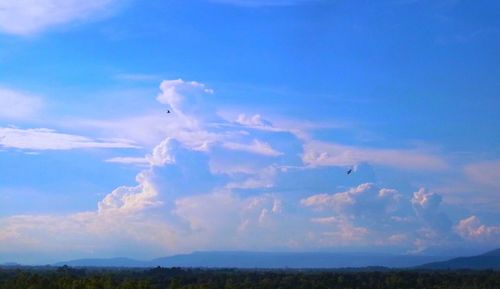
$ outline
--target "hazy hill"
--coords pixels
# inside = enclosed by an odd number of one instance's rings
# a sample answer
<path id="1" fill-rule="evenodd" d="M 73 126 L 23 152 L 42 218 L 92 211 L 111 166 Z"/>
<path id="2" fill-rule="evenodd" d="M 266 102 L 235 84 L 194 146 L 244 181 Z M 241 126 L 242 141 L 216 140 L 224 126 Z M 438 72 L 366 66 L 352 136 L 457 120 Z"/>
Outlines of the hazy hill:
<path id="1" fill-rule="evenodd" d="M 393 267 L 404 267 L 413 266 L 427 262 L 431 260 L 435 261 L 444 259 L 440 257 L 396 255 L 364 253 L 335 253 L 313 252 L 296 253 L 274 252 L 239 252 L 196 252 L 184 255 L 178 255 L 152 260 L 152 264 L 167 267 L 175 266 L 184 267 L 220 267 L 255 268 L 325 268 L 360 267 L 378 266 Z"/>
<path id="2" fill-rule="evenodd" d="M 132 259 L 126 258 L 116 258 L 102 259 L 96 258 L 94 259 L 81 259 L 59 262 L 52 265 L 57 266 L 62 266 L 66 265 L 72 267 L 150 267 L 149 262 L 140 261 Z"/>
<path id="3" fill-rule="evenodd" d="M 154 267 L 158 266 L 165 267 L 188 267 L 233 268 L 331 268 L 364 267 L 380 266 L 397 268 L 417 266 L 421 264 L 445 259 L 444 257 L 426 256 L 395 255 L 367 253 L 335 253 L 313 252 L 294 253 L 288 252 L 250 252 L 228 251 L 221 251 L 219 252 L 195 252 L 188 254 L 177 255 L 156 259 L 149 261 L 140 261 L 124 258 L 102 259 L 82 259 L 56 263 L 55 266 L 61 266 L 66 265 L 74 267 Z"/>
<path id="4" fill-rule="evenodd" d="M 0 264 L 0 267 L 20 267 L 23 266 L 19 264 L 14 262 L 8 262 L 6 263 Z"/>
<path id="5" fill-rule="evenodd" d="M 500 249 L 498 249 L 476 256 L 466 257 L 462 257 L 451 259 L 446 261 L 438 262 L 434 262 L 418 266 L 418 268 L 423 269 L 441 270 L 452 269 L 473 269 L 477 270 L 490 269 L 500 270 Z"/>

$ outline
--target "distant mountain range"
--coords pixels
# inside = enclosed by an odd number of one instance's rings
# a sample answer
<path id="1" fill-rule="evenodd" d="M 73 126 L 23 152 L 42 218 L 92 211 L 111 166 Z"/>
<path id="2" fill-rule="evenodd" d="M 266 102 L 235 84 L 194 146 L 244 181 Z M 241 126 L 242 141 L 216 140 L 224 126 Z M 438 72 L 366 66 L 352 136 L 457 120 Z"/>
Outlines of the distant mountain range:
<path id="1" fill-rule="evenodd" d="M 17 263 L 11 262 L 9 262 L 7 263 L 0 264 L 0 267 L 18 267 L 23 266 Z"/>
<path id="2" fill-rule="evenodd" d="M 465 269 L 482 270 L 489 269 L 500 270 L 500 249 L 498 249 L 476 256 L 455 258 L 445 261 L 428 263 L 417 267 L 418 269 L 441 270 L 448 270 Z"/>
<path id="3" fill-rule="evenodd" d="M 74 267 L 134 267 L 138 268 L 157 267 L 194 267 L 217 268 L 267 268 L 271 269 L 284 268 L 350 268 L 373 267 L 402 268 L 431 270 L 456 269 L 491 269 L 500 270 L 500 248 L 477 256 L 456 258 L 450 259 L 440 256 L 397 255 L 365 253 L 351 253 L 305 252 L 301 253 L 293 252 L 255 252 L 233 251 L 196 252 L 155 259 L 148 261 L 141 261 L 125 258 L 99 259 L 82 259 L 56 263 L 54 266 L 61 266 L 66 265 Z"/>
<path id="4" fill-rule="evenodd" d="M 132 259 L 126 258 L 104 258 L 102 259 L 97 258 L 93 259 L 79 259 L 62 262 L 55 263 L 54 266 L 62 266 L 66 265 L 72 267 L 124 267 L 135 268 L 148 267 L 152 267 L 149 261 L 140 261 Z"/>
<path id="5" fill-rule="evenodd" d="M 165 267 L 195 267 L 218 268 L 334 268 L 361 267 L 381 266 L 395 268 L 413 267 L 425 263 L 445 260 L 445 257 L 433 256 L 399 255 L 364 253 L 342 253 L 308 252 L 299 253 L 283 252 L 251 252 L 229 251 L 221 251 L 219 252 L 195 252 L 188 254 L 177 255 L 156 259 L 149 261 L 141 261 L 124 258 L 100 259 L 82 259 L 56 263 L 55 266 L 61 266 L 66 265 L 74 267 L 154 267 L 158 266 Z"/>

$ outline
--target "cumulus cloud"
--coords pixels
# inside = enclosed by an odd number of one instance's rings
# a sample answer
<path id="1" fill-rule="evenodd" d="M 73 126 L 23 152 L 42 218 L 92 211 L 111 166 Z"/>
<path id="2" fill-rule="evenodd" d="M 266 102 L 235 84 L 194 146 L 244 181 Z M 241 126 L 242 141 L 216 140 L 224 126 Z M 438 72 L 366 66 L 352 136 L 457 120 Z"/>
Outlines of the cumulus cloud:
<path id="1" fill-rule="evenodd" d="M 268 166 L 270 167 L 261 168 L 257 171 L 248 171 L 244 173 L 249 176 L 245 177 L 242 179 L 234 180 L 228 183 L 225 187 L 229 189 L 259 189 L 269 188 L 273 187 L 274 183 L 274 179 L 277 173 L 277 168 L 273 166 Z"/>
<path id="2" fill-rule="evenodd" d="M 400 201 L 401 195 L 397 190 L 382 188 L 381 190 L 371 183 L 365 183 L 346 191 L 332 194 L 317 194 L 301 200 L 301 204 L 308 207 L 312 207 L 319 210 L 333 209 L 337 212 L 349 212 L 366 214 L 376 212 L 374 211 L 390 212 L 394 210 L 394 209 Z"/>
<path id="3" fill-rule="evenodd" d="M 238 248 L 242 246 L 257 246 L 263 243 L 268 246 L 264 239 L 258 240 L 254 233 L 265 231 L 270 235 L 275 228 L 275 222 L 282 212 L 282 207 L 281 200 L 271 194 L 266 194 L 244 198 L 228 191 L 221 191 L 207 194 L 198 195 L 179 199 L 175 202 L 175 208 L 174 213 L 188 224 L 189 228 L 189 237 L 186 237 L 186 242 L 191 243 L 191 246 L 217 249 L 218 248 Z M 250 245 L 251 239 L 254 239 Z"/>
<path id="4" fill-rule="evenodd" d="M 163 166 L 167 164 L 171 164 L 175 163 L 175 158 L 171 153 L 171 144 L 173 140 L 171 138 L 167 138 L 164 140 L 158 145 L 154 148 L 152 154 L 146 156 L 146 158 L 152 166 Z"/>
<path id="5" fill-rule="evenodd" d="M 136 176 L 136 181 L 140 184 L 134 187 L 123 186 L 119 187 L 106 196 L 103 200 L 98 203 L 98 212 L 102 214 L 113 213 L 129 214 L 134 212 L 141 211 L 148 208 L 158 206 L 162 204 L 161 202 L 157 200 L 158 192 L 151 180 L 148 171 L 143 171 Z"/>
<path id="6" fill-rule="evenodd" d="M 363 240 L 365 236 L 369 233 L 369 229 L 362 227 L 357 227 L 348 222 L 339 224 L 336 231 L 323 232 L 322 237 L 319 241 L 324 244 L 333 245 L 340 243 L 348 244 L 352 244 L 353 241 Z"/>
<path id="7" fill-rule="evenodd" d="M 276 169 L 271 166 L 266 168 L 257 167 L 247 173 L 244 179 L 236 176 L 219 187 L 200 186 L 204 189 L 188 196 L 183 179 L 192 187 L 194 177 L 200 177 L 204 170 L 210 173 L 210 163 L 204 156 L 209 154 L 211 145 L 236 152 L 257 150 L 261 154 L 277 154 L 266 144 L 257 141 L 246 147 L 225 148 L 224 143 L 241 141 L 238 133 L 210 132 L 204 122 L 206 115 L 197 114 L 195 106 L 190 106 L 213 92 L 200 83 L 175 80 L 163 82 L 158 100 L 172 109 L 174 115 L 172 129 L 167 131 L 168 135 L 143 157 L 115 157 L 106 161 L 124 164 L 140 164 L 145 167 L 136 176 L 137 186 L 119 186 L 98 202 L 96 210 L 61 216 L 16 216 L 0 219 L 5 224 L 0 227 L 0 247 L 6 247 L 16 238 L 23 241 L 18 243 L 19 251 L 23 247 L 35 250 L 48 244 L 58 244 L 67 249 L 82 253 L 87 252 L 86 242 L 93 252 L 102 252 L 109 248 L 108 244 L 118 240 L 122 244 L 140 244 L 143 240 L 158 252 L 191 250 L 199 248 L 210 248 L 211 244 L 227 245 L 236 248 L 255 235 L 256 230 L 269 230 L 283 210 L 282 201 L 271 194 L 263 193 L 246 197 L 241 196 L 232 191 L 238 188 L 254 188 L 271 186 Z M 4 128 L 0 133 L 4 134 L 2 145 L 8 147 L 39 149 L 67 149 L 85 147 L 121 147 L 118 142 L 101 142 L 78 136 L 65 134 L 45 129 L 24 130 L 13 128 Z M 70 246 L 50 236 L 68 235 L 71 240 Z M 49 226 L 54 234 L 43 236 L 39 233 Z M 222 236 L 231 236 L 226 243 L 220 241 Z M 269 241 L 260 240 L 262 244 L 270 245 Z M 134 147 L 125 142 L 123 147 Z M 182 237 L 183 243 L 176 242 Z M 38 225 L 31 227 L 30 222 Z"/>
<path id="8" fill-rule="evenodd" d="M 413 207 L 418 214 L 426 214 L 431 212 L 435 212 L 438 208 L 442 200 L 441 196 L 437 194 L 432 192 L 428 192 L 425 188 L 421 188 L 421 189 L 413 194 L 413 198 L 411 200 Z"/>
<path id="9" fill-rule="evenodd" d="M 95 140 L 82 136 L 70 134 L 60 133 L 53 130 L 44 128 L 24 129 L 9 127 L 0 127 L 0 146 L 6 148 L 13 148 L 25 150 L 68 150 L 75 149 L 98 148 L 139 148 L 131 142 L 123 141 L 125 140 L 118 141 L 112 140 L 108 141 L 104 140 Z"/>
<path id="10" fill-rule="evenodd" d="M 205 86 L 205 84 L 194 81 L 185 81 L 181 79 L 174 80 L 166 80 L 161 83 L 160 88 L 163 92 L 156 99 L 161 103 L 169 105 L 173 110 L 175 112 L 179 113 L 183 113 L 189 110 L 191 108 L 186 106 L 186 98 L 191 98 L 192 101 L 194 97 L 197 98 L 201 95 L 206 94 L 213 94 L 213 90 Z"/>
<path id="11" fill-rule="evenodd" d="M 17 120 L 22 119 L 28 119 L 34 117 L 40 111 L 43 106 L 43 101 L 41 97 L 28 93 L 10 89 L 8 88 L 0 87 L 0 118 Z"/>
<path id="12" fill-rule="evenodd" d="M 472 221 L 460 221 L 453 232 L 448 216 L 441 209 L 442 196 L 424 189 L 408 194 L 392 188 L 379 187 L 360 167 L 355 178 L 345 178 L 345 169 L 336 167 L 366 161 L 378 165 L 395 168 L 440 170 L 446 167 L 446 162 L 433 154 L 417 150 L 366 149 L 316 141 L 302 126 L 302 132 L 267 121 L 261 116 L 240 114 L 237 118 L 221 118 L 210 104 L 210 98 L 217 96 L 205 84 L 178 79 L 162 81 L 157 99 L 164 106 L 158 115 L 94 122 L 92 128 L 100 128 L 119 139 L 100 140 L 43 129 L 0 128 L 0 143 L 2 147 L 35 150 L 89 148 L 132 148 L 137 146 L 125 139 L 143 140 L 151 150 L 143 156 L 123 156 L 106 159 L 112 163 L 140 165 L 135 185 L 118 186 L 98 202 L 94 210 L 58 216 L 37 215 L 15 216 L 0 218 L 0 254 L 7 254 L 5 247 L 20 252 L 26 249 L 36 252 L 45 247 L 48 255 L 62 248 L 82 254 L 106 252 L 116 242 L 127 256 L 126 248 L 135 248 L 137 254 L 152 256 L 195 250 L 262 249 L 288 246 L 298 249 L 352 245 L 378 245 L 414 247 L 421 250 L 438 243 L 448 241 L 451 233 L 470 241 L 474 235 L 495 236 L 496 227 L 482 225 Z M 164 109 L 170 109 L 172 114 L 166 114 Z"/>
<path id="13" fill-rule="evenodd" d="M 18 0 L 14 1 L 8 0 L 0 0 L 0 31 L 11 34 L 22 35 L 27 35 L 39 32 L 51 27 L 76 21 L 88 19 L 93 16 L 104 13 L 119 1 L 117 0 Z"/>
<path id="14" fill-rule="evenodd" d="M 386 237 L 376 235 L 380 233 L 380 228 L 384 228 L 385 234 L 389 234 L 398 229 L 399 225 L 392 217 L 402 213 L 401 195 L 398 191 L 384 188 L 380 189 L 371 183 L 365 183 L 346 191 L 332 194 L 319 194 L 308 197 L 301 200 L 303 206 L 310 207 L 319 212 L 325 212 L 331 216 L 323 217 L 315 217 L 310 220 L 313 223 L 325 226 L 323 233 L 319 234 L 321 242 L 326 244 L 330 243 L 355 241 L 366 242 L 370 238 L 364 238 L 370 235 L 375 240 Z"/>
<path id="15" fill-rule="evenodd" d="M 371 183 L 365 183 L 345 191 L 332 194 L 318 194 L 310 196 L 301 200 L 303 206 L 313 208 L 317 214 L 328 214 L 324 216 L 310 218 L 311 223 L 323 226 L 327 235 L 322 235 L 322 242 L 326 242 L 325 236 L 334 236 L 338 238 L 342 236 L 347 240 L 355 240 L 371 244 L 384 245 L 397 244 L 409 246 L 414 246 L 414 250 L 421 251 L 438 244 L 449 242 L 452 238 L 451 223 L 447 215 L 441 211 L 440 206 L 442 198 L 439 194 L 430 192 L 423 188 L 413 194 L 411 198 L 406 197 L 399 191 L 387 188 L 379 188 Z M 331 232 L 331 228 L 336 228 L 336 234 Z"/>
<path id="16" fill-rule="evenodd" d="M 462 237 L 469 240 L 480 241 L 494 241 L 498 242 L 500 235 L 500 226 L 488 226 L 483 224 L 482 225 L 480 219 L 473 215 L 459 221 L 455 228 L 456 232 Z"/>
<path id="17" fill-rule="evenodd" d="M 343 216 L 338 216 L 336 217 L 312 218 L 310 222 L 322 225 L 326 228 L 323 230 L 310 232 L 309 238 L 320 246 L 327 246 L 325 247 L 361 244 L 366 242 L 365 238 L 370 234 L 370 230 L 368 228 L 354 224 L 350 218 Z"/>
<path id="18" fill-rule="evenodd" d="M 442 196 L 434 192 L 430 192 L 424 188 L 420 188 L 416 193 L 415 191 L 411 200 L 412 205 L 417 215 L 421 218 L 426 221 L 429 226 L 439 231 L 447 231 L 451 229 L 451 222 L 448 217 L 444 213 L 440 211 L 439 207 L 442 201 Z"/>

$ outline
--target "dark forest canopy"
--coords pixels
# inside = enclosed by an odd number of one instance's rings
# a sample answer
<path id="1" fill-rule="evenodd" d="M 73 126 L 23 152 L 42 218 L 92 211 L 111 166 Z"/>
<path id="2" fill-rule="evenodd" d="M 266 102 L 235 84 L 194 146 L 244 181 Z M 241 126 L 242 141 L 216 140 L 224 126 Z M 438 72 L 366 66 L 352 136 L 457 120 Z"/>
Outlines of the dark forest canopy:
<path id="1" fill-rule="evenodd" d="M 76 269 L 64 266 L 56 269 L 48 267 L 0 269 L 0 289 L 199 289 L 236 289 L 240 288 L 251 289 L 285 289 L 290 288 L 317 289 L 354 288 L 358 289 L 397 288 L 422 288 L 451 289 L 500 288 L 500 271 L 413 271 L 405 270 L 369 271 L 281 270 L 193 269 L 169 268 L 112 270 L 108 269 Z"/>

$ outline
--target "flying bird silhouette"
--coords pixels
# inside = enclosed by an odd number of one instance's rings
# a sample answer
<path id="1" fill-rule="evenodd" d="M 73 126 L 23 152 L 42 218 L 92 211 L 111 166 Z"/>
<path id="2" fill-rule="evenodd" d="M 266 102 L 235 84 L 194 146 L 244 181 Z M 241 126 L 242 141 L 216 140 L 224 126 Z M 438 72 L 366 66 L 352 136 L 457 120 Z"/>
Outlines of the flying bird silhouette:
<path id="1" fill-rule="evenodd" d="M 353 171 L 353 170 L 351 167 L 347 172 L 348 175 L 352 173 Z"/>
<path id="2" fill-rule="evenodd" d="M 172 112 L 169 110 L 167 110 L 167 114 L 170 114 Z"/>

